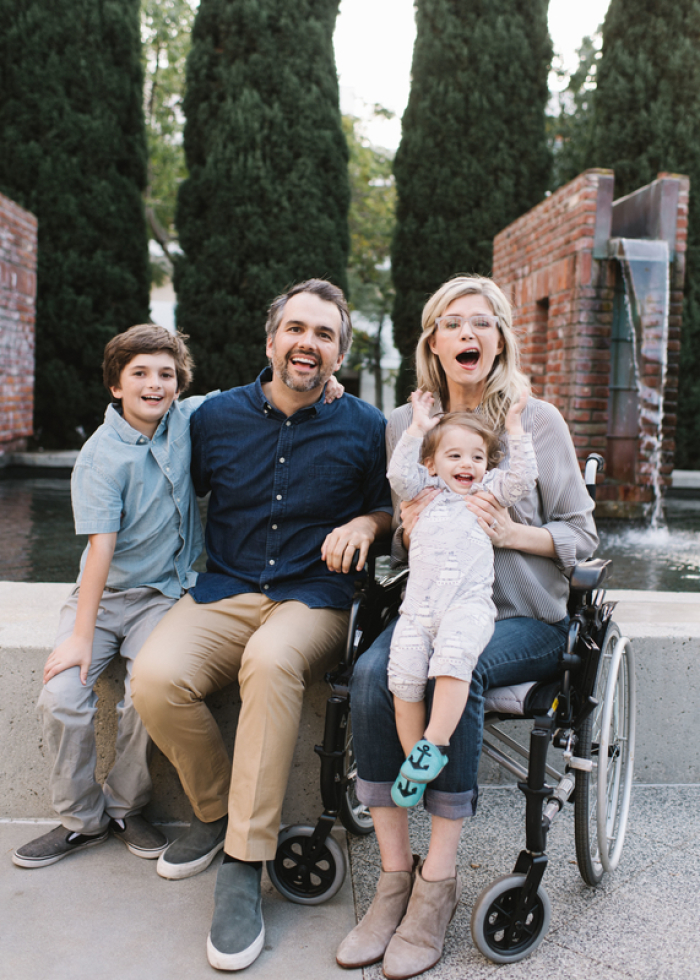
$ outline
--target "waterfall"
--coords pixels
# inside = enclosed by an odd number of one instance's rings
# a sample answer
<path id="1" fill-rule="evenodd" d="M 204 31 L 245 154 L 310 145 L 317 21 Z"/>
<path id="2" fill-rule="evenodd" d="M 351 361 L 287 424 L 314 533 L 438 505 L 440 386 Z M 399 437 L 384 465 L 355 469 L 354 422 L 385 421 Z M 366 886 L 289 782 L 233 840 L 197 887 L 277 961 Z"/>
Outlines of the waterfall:
<path id="1" fill-rule="evenodd" d="M 640 473 L 650 474 L 654 495 L 651 517 L 651 527 L 657 527 L 663 518 L 663 502 L 661 472 L 662 458 L 664 399 L 668 353 L 668 328 L 670 291 L 669 272 L 669 250 L 666 240 L 625 239 L 617 239 L 617 257 L 622 267 L 626 289 L 626 306 L 633 349 L 634 369 L 639 401 L 639 416 L 641 449 L 648 460 L 640 466 Z"/>

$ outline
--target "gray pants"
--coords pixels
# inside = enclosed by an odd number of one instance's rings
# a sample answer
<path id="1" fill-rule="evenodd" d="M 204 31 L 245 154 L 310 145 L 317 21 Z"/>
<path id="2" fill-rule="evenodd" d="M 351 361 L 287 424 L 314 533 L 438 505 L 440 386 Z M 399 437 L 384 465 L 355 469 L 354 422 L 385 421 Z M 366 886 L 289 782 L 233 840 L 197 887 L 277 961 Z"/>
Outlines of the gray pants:
<path id="1" fill-rule="evenodd" d="M 150 588 L 137 588 L 115 593 L 105 591 L 100 602 L 93 645 L 92 660 L 85 685 L 81 685 L 79 667 L 72 667 L 56 675 L 44 687 L 37 705 L 43 720 L 45 742 L 52 762 L 49 785 L 53 804 L 64 826 L 77 833 L 95 834 L 107 828 L 110 817 L 120 818 L 142 809 L 148 801 L 152 785 L 148 765 L 151 742 L 131 699 L 131 674 L 134 659 L 152 630 L 175 601 Z M 95 779 L 96 751 L 94 720 L 98 700 L 94 692 L 95 681 L 118 653 L 127 661 L 124 698 L 117 706 L 118 723 L 115 761 L 103 787 Z M 73 633 L 79 590 L 76 586 L 61 611 L 55 647 Z"/>

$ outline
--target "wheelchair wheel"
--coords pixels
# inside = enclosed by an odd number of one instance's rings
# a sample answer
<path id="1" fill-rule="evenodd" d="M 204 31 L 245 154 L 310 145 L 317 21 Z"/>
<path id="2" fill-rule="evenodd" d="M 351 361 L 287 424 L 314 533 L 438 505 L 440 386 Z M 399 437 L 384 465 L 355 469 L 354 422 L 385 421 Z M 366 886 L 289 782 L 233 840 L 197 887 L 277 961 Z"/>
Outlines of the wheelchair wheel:
<path id="1" fill-rule="evenodd" d="M 633 657 L 628 638 L 621 639 L 618 627 L 613 622 L 608 627 L 602 646 L 594 696 L 599 704 L 582 726 L 577 747 L 577 756 L 593 761 L 592 772 L 576 770 L 575 819 L 575 836 L 577 861 L 582 878 L 590 886 L 597 886 L 606 871 L 613 871 L 620 861 L 629 811 L 633 772 L 636 700 Z"/>
<path id="2" fill-rule="evenodd" d="M 334 896 L 343 884 L 347 870 L 345 857 L 337 842 L 330 836 L 326 839 L 320 854 L 314 859 L 309 858 L 314 827 L 295 825 L 283 829 L 279 836 L 277 853 L 274 859 L 265 863 L 272 883 L 283 896 L 293 902 L 305 905 L 321 904 Z"/>
<path id="3" fill-rule="evenodd" d="M 341 822 L 348 832 L 354 835 L 363 836 L 370 834 L 374 829 L 371 815 L 368 808 L 358 801 L 356 794 L 357 767 L 354 755 L 351 717 L 349 716 L 347 722 L 346 734 L 345 755 L 343 766 L 343 781 L 344 785 L 340 804 L 339 815 Z"/>
<path id="4" fill-rule="evenodd" d="M 518 901 L 527 876 L 523 874 L 509 874 L 498 878 L 479 895 L 473 908 L 471 919 L 471 930 L 474 943 L 481 953 L 495 963 L 512 963 L 521 960 L 538 948 L 548 931 L 551 918 L 551 903 L 542 885 L 538 888 L 536 902 L 524 921 L 516 921 L 515 916 Z"/>

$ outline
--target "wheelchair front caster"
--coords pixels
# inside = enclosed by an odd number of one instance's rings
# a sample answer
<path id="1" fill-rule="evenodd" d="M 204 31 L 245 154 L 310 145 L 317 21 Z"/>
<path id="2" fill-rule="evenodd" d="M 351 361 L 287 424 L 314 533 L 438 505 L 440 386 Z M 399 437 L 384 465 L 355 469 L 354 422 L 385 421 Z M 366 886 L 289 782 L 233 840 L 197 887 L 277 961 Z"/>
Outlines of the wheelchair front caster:
<path id="1" fill-rule="evenodd" d="M 321 845 L 319 852 L 313 857 L 315 842 L 311 840 L 315 827 L 300 825 L 286 827 L 279 835 L 277 852 L 274 859 L 265 863 L 272 883 L 283 896 L 293 902 L 305 905 L 321 904 L 334 896 L 343 884 L 347 872 L 345 856 L 337 843 L 330 835 Z"/>
<path id="2" fill-rule="evenodd" d="M 471 926 L 473 941 L 481 953 L 495 963 L 513 963 L 525 958 L 538 947 L 548 932 L 551 916 L 551 905 L 546 892 L 540 885 L 538 889 L 535 904 L 523 921 L 517 921 L 515 917 L 519 898 L 526 879 L 525 874 L 509 874 L 498 878 L 479 895 L 473 908 Z"/>

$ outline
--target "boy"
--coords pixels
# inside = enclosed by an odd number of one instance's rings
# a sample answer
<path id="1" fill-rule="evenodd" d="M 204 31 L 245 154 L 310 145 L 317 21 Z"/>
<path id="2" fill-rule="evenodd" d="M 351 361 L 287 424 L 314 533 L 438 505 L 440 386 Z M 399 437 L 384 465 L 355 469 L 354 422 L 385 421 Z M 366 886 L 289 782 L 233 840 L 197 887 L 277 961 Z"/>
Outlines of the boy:
<path id="1" fill-rule="evenodd" d="M 192 362 L 182 334 L 171 335 L 164 327 L 144 323 L 114 337 L 105 348 L 102 377 L 113 398 L 101 425 L 83 446 L 72 474 L 71 495 L 77 533 L 89 535 L 76 586 L 61 611 L 56 646 L 45 664 L 39 707 L 52 763 L 50 786 L 53 804 L 62 822 L 57 828 L 19 848 L 11 857 L 16 866 L 32 868 L 50 865 L 75 852 L 105 842 L 110 830 L 139 858 L 156 859 L 167 846 L 167 838 L 139 814 L 149 799 L 151 784 L 148 763 L 151 742 L 131 700 L 130 680 L 133 661 L 153 627 L 197 578 L 191 567 L 202 549 L 201 523 L 191 479 L 189 417 L 207 395 L 176 401 L 191 383 Z M 118 652 L 127 662 L 124 700 L 117 706 L 118 726 L 115 762 L 102 788 L 95 779 L 95 681 Z"/>

